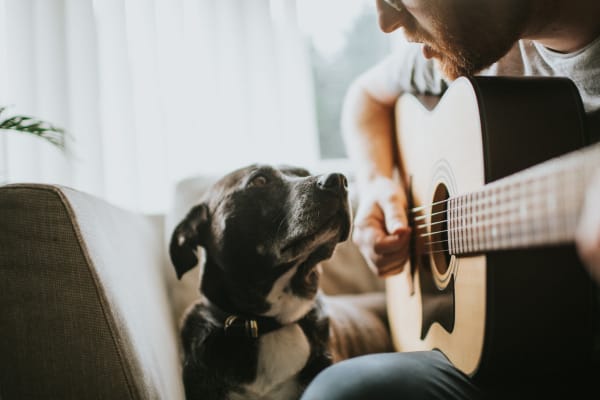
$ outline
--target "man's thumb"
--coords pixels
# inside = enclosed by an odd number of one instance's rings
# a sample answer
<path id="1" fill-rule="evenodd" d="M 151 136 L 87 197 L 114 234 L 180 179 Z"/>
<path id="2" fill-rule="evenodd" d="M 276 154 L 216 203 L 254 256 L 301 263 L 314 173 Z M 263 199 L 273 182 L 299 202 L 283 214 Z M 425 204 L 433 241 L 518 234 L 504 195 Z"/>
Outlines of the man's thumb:
<path id="1" fill-rule="evenodd" d="M 407 228 L 407 219 L 405 210 L 401 207 L 396 204 L 397 203 L 390 202 L 383 208 L 385 219 L 385 223 L 388 234 L 396 234 L 403 230 Z"/>

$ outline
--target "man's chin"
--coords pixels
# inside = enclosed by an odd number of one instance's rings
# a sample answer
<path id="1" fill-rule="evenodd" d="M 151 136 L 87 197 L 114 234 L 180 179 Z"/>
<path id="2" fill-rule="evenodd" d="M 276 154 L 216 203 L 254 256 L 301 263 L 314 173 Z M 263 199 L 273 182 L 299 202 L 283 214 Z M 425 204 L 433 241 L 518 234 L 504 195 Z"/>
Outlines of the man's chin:
<path id="1" fill-rule="evenodd" d="M 460 67 L 459 63 L 454 60 L 438 50 L 433 48 L 428 45 L 424 44 L 423 47 L 423 54 L 425 58 L 432 59 L 435 64 L 437 69 L 443 74 L 445 78 L 451 81 L 456 79 L 461 76 L 465 75 L 466 71 L 465 69 Z"/>
<path id="2" fill-rule="evenodd" d="M 443 60 L 436 56 L 434 59 L 437 68 L 438 68 L 447 80 L 453 81 L 459 77 L 465 75 L 464 70 L 461 69 L 453 63 L 447 60 Z"/>
<path id="3" fill-rule="evenodd" d="M 437 67 L 441 72 L 447 80 L 453 81 L 459 77 L 464 76 L 473 76 L 487 67 L 472 68 L 474 67 L 466 67 L 450 59 L 435 56 L 434 61 Z"/>

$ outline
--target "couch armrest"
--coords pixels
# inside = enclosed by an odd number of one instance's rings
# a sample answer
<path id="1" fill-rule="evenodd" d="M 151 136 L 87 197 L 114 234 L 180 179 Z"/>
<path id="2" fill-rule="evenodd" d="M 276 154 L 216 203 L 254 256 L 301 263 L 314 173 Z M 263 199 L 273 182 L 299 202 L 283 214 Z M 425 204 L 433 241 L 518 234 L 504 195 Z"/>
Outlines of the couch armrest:
<path id="1" fill-rule="evenodd" d="M 166 290 L 162 223 L 153 218 L 119 209 L 93 196 L 60 186 L 28 184 L 0 186 L 0 398 L 8 400 L 29 398 L 92 399 L 183 399 L 176 334 Z"/>

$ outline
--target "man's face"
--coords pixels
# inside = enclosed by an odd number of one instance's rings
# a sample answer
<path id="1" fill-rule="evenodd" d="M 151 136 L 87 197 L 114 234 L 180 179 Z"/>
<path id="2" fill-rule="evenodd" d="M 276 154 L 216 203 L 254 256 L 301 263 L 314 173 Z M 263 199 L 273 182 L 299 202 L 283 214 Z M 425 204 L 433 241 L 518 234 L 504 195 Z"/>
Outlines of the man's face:
<path id="1" fill-rule="evenodd" d="M 425 57 L 436 59 L 445 75 L 451 79 L 466 75 L 472 75 L 491 65 L 507 53 L 517 40 L 521 37 L 530 14 L 529 2 L 524 0 L 377 0 L 380 28 L 387 33 L 403 27 L 407 40 L 422 43 Z"/>

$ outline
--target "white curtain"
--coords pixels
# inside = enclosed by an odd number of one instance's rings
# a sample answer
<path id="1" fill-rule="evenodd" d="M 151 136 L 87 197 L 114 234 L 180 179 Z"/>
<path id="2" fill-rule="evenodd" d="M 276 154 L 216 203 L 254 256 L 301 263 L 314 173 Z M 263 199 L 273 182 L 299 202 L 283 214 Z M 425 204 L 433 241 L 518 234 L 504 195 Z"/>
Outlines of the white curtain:
<path id="1" fill-rule="evenodd" d="M 31 115 L 65 128 L 71 138 L 67 154 L 28 135 L 0 132 L 0 168 L 9 182 L 29 181 L 59 183 L 100 196 L 117 205 L 144 212 L 163 212 L 169 204 L 174 184 L 180 179 L 197 174 L 219 174 L 251 162 L 299 164 L 311 168 L 318 160 L 318 145 L 310 65 L 303 38 L 298 27 L 295 0 L 0 0 L 0 106 L 8 104 L 10 113 Z"/>

